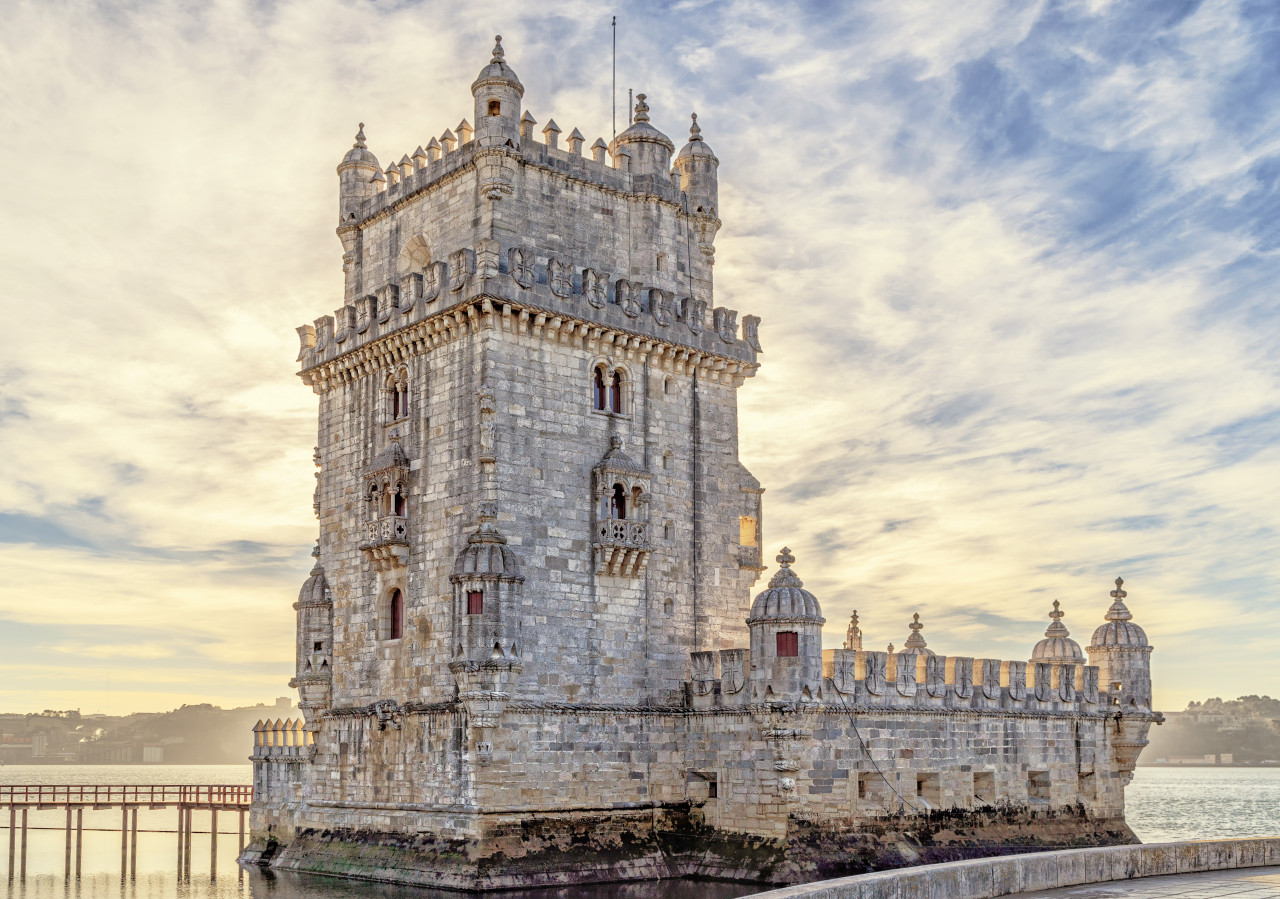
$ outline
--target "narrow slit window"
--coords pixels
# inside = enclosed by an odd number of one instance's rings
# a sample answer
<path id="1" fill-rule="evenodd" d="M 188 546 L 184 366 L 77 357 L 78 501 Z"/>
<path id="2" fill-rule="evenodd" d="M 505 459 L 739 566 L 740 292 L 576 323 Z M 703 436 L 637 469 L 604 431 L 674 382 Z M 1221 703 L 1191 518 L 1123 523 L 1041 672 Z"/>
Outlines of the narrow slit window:
<path id="1" fill-rule="evenodd" d="M 607 392 L 604 369 L 598 366 L 594 371 L 593 396 L 593 404 L 595 411 L 606 411 L 607 396 Z"/>
<path id="2" fill-rule="evenodd" d="M 623 374 L 621 370 L 618 370 L 613 373 L 610 384 L 610 393 L 609 397 L 610 405 L 610 411 L 619 414 L 623 412 Z"/>
<path id="3" fill-rule="evenodd" d="M 389 604 L 389 639 L 399 639 L 403 637 L 404 615 L 404 600 L 402 592 L 398 589 L 393 589 Z"/>
<path id="4" fill-rule="evenodd" d="M 483 615 L 483 591 L 470 591 L 467 595 L 467 615 Z"/>

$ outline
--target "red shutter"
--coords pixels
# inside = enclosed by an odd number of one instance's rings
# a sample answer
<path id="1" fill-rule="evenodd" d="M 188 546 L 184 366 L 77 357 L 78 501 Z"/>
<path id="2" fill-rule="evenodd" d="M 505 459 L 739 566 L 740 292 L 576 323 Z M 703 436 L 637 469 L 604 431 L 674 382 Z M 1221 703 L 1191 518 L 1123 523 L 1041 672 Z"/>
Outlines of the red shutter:
<path id="1" fill-rule="evenodd" d="M 479 615 L 483 614 L 483 591 L 472 591 L 467 593 L 467 614 L 472 615 Z"/>
<path id="2" fill-rule="evenodd" d="M 798 657 L 798 634 L 795 632 L 778 632 L 776 636 L 778 657 Z"/>

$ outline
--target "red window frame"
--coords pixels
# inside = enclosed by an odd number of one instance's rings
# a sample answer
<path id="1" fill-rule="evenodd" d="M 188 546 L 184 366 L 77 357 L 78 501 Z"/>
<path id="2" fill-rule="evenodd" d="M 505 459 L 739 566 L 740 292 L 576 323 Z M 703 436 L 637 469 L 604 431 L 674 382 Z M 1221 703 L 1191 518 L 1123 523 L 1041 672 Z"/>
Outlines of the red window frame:
<path id="1" fill-rule="evenodd" d="M 469 591 L 467 594 L 467 615 L 483 615 L 483 591 Z"/>

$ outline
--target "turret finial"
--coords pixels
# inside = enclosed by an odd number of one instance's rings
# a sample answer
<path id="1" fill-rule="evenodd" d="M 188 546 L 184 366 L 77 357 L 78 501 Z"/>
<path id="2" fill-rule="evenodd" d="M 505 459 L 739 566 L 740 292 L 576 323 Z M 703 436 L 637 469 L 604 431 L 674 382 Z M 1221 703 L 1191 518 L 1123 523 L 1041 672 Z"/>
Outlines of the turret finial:
<path id="1" fill-rule="evenodd" d="M 642 122 L 647 122 L 651 119 L 648 114 L 649 108 L 646 102 L 646 94 L 641 93 L 636 95 L 636 101 L 633 121 L 637 123 Z"/>
<path id="2" fill-rule="evenodd" d="M 691 113 L 691 123 L 689 135 L 689 141 L 701 141 L 702 139 L 700 126 L 697 123 L 697 113 Z"/>
<path id="3" fill-rule="evenodd" d="M 1123 588 L 1123 579 L 1118 576 L 1115 582 L 1116 588 L 1108 594 L 1113 598 L 1113 602 L 1105 617 L 1109 621 L 1128 621 L 1132 619 L 1132 614 L 1128 609 L 1124 601 L 1127 593 Z"/>
<path id="4" fill-rule="evenodd" d="M 859 618 L 857 610 L 853 610 L 850 621 L 847 629 L 844 649 L 849 650 L 862 650 L 862 633 L 859 627 Z"/>
<path id="5" fill-rule="evenodd" d="M 353 147 L 355 149 L 367 149 L 366 138 L 363 130 L 364 126 L 364 123 L 359 123 L 359 127 Z"/>
<path id="6" fill-rule="evenodd" d="M 1069 631 L 1062 622 L 1062 618 L 1066 616 L 1060 609 L 1060 602 L 1057 600 L 1053 600 L 1053 610 L 1048 614 L 1052 621 L 1045 633 L 1045 637 L 1065 637 L 1069 636 Z"/>
<path id="7" fill-rule="evenodd" d="M 1127 592 L 1123 590 L 1123 577 L 1117 577 L 1115 581 L 1116 589 L 1110 592 L 1109 596 L 1118 601 L 1122 600 L 1127 596 Z"/>
<path id="8" fill-rule="evenodd" d="M 495 35 L 495 44 L 492 55 L 491 64 L 504 62 L 505 53 L 501 43 L 502 39 L 502 35 Z"/>
<path id="9" fill-rule="evenodd" d="M 790 564 L 794 563 L 795 559 L 788 547 L 784 547 L 776 557 L 776 560 L 782 568 L 789 568 Z"/>

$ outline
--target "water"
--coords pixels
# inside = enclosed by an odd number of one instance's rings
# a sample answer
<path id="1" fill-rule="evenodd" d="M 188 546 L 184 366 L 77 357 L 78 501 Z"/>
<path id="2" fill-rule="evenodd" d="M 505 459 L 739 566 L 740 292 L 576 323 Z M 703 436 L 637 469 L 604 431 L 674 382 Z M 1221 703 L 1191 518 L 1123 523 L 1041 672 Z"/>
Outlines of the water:
<path id="1" fill-rule="evenodd" d="M 120 810 L 85 811 L 82 879 L 69 883 L 63 878 L 65 811 L 30 811 L 30 820 L 29 832 L 27 882 L 5 882 L 3 899 L 149 899 L 156 896 L 195 899 L 365 899 L 376 896 L 400 899 L 462 899 L 459 893 L 239 869 L 237 863 L 237 815 L 220 814 L 216 876 L 212 878 L 207 812 L 195 813 L 191 879 L 182 881 L 176 876 L 177 838 L 175 830 L 176 809 L 151 811 L 139 810 L 138 871 L 136 879 L 122 882 L 120 874 Z M 1141 768 L 1127 791 L 1129 823 L 1144 842 L 1212 838 L 1280 835 L 1280 769 L 1195 768 L 1191 769 Z M 0 783 L 47 784 L 247 784 L 252 780 L 250 766 L 0 766 Z M 759 891 L 753 886 L 699 882 L 666 882 L 522 891 L 498 894 L 503 899 L 736 899 Z M 7 814 L 0 819 L 0 855 L 7 855 Z"/>

